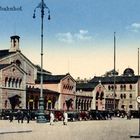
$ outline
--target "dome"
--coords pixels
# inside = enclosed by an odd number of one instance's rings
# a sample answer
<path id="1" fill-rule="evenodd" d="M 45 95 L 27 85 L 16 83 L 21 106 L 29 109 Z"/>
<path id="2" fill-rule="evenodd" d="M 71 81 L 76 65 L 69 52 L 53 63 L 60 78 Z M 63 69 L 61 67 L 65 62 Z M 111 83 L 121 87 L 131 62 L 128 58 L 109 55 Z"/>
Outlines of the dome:
<path id="1" fill-rule="evenodd" d="M 134 76 L 135 74 L 134 75 L 134 70 L 130 68 L 126 68 L 123 73 L 124 76 Z"/>

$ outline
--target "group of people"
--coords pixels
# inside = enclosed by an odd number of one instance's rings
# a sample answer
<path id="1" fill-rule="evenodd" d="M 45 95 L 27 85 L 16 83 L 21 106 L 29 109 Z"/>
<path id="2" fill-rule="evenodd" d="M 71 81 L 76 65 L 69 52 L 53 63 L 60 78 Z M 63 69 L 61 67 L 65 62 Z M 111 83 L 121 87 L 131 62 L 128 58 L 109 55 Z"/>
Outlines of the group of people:
<path id="1" fill-rule="evenodd" d="M 17 113 L 16 118 L 17 116 L 18 123 L 21 123 L 19 122 L 23 123 L 24 118 L 26 117 L 27 123 L 29 123 L 31 117 L 30 116 L 30 112 L 26 112 L 26 113 L 22 111 L 18 110 Z M 13 112 L 11 110 L 9 117 L 10 122 L 12 122 L 14 118 Z"/>
<path id="2" fill-rule="evenodd" d="M 18 110 L 16 114 L 17 114 L 16 117 L 16 118 L 18 121 L 18 123 L 23 123 L 23 122 L 26 117 L 27 122 L 28 124 L 31 119 L 31 117 L 30 112 L 26 112 L 26 113 L 21 110 Z M 63 125 L 67 125 L 68 119 L 68 115 L 66 111 L 64 111 L 63 116 Z M 50 125 L 54 125 L 55 117 L 55 116 L 52 110 L 50 113 Z M 14 115 L 12 111 L 11 110 L 9 117 L 10 122 L 12 122 L 14 118 Z"/>
<path id="3" fill-rule="evenodd" d="M 68 119 L 68 115 L 66 111 L 64 111 L 63 116 L 63 125 L 67 125 Z M 54 121 L 55 117 L 53 112 L 51 110 L 50 115 L 50 125 L 54 125 Z"/>

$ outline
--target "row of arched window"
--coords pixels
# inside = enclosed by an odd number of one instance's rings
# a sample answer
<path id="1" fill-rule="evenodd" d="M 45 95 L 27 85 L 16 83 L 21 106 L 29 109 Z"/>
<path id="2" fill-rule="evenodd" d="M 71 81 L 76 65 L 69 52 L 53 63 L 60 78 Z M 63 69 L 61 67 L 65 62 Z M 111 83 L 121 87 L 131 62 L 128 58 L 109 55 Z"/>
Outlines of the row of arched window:
<path id="1" fill-rule="evenodd" d="M 104 92 L 99 93 L 97 90 L 96 97 L 95 97 L 97 101 L 99 99 L 102 100 L 104 99 Z"/>
<path id="2" fill-rule="evenodd" d="M 6 77 L 5 80 L 5 87 L 17 88 L 21 88 L 22 80 L 21 78 L 13 78 L 9 77 L 11 78 Z"/>
<path id="3" fill-rule="evenodd" d="M 112 100 L 108 101 L 107 99 L 106 104 L 113 104 L 114 102 L 115 101 L 110 101 Z"/>
<path id="4" fill-rule="evenodd" d="M 64 84 L 63 89 L 72 90 L 73 88 L 74 87 L 69 85 L 65 85 Z"/>
<path id="5" fill-rule="evenodd" d="M 121 109 L 122 107 L 124 110 L 125 105 L 121 105 Z M 129 105 L 129 108 L 133 108 L 133 105 Z"/>
<path id="6" fill-rule="evenodd" d="M 122 94 L 118 95 L 120 98 L 121 99 L 126 99 L 127 97 L 127 95 L 125 94 Z M 114 94 L 110 94 L 112 95 L 106 95 L 106 97 L 112 96 L 113 98 L 114 96 Z M 129 96 L 130 99 L 132 99 L 132 93 L 130 93 Z M 115 97 L 117 97 L 117 93 L 116 95 L 115 93 Z M 97 95 L 96 94 L 96 96 L 97 96 Z"/>
<path id="7" fill-rule="evenodd" d="M 114 90 L 114 85 L 108 85 L 108 90 Z M 126 90 L 126 85 L 120 85 L 120 90 Z M 129 86 L 130 91 L 131 89 L 132 91 L 132 87 L 133 88 L 131 84 Z M 117 89 L 117 86 L 115 84 L 115 89 Z"/>
<path id="8" fill-rule="evenodd" d="M 122 99 L 126 99 L 126 94 L 120 94 L 120 98 Z M 129 98 L 132 98 L 132 94 L 129 94 Z"/>

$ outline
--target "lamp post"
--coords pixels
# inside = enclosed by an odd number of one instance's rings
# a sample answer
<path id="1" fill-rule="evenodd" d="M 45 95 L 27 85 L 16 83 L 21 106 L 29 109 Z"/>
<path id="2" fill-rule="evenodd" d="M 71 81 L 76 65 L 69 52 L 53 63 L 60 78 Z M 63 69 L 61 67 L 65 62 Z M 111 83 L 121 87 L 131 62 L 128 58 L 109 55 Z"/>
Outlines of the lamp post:
<path id="1" fill-rule="evenodd" d="M 41 0 L 41 1 L 38 5 L 34 10 L 33 18 L 37 17 L 35 15 L 37 7 L 38 8 L 40 8 L 41 12 L 41 66 L 40 81 L 40 91 L 39 106 L 39 110 L 37 118 L 37 122 L 40 123 L 45 123 L 46 121 L 44 110 L 44 104 L 43 89 L 43 28 L 44 12 L 45 7 L 48 11 L 48 20 L 50 20 L 50 11 L 49 9 L 44 2 L 44 0 Z"/>

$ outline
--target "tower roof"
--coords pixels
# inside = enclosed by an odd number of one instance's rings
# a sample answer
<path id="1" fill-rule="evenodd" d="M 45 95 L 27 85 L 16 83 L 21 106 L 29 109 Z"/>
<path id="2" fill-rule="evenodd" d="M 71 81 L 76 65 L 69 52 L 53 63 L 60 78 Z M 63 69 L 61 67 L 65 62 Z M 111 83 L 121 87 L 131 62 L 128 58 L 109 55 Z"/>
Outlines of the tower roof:
<path id="1" fill-rule="evenodd" d="M 134 70 L 130 68 L 126 68 L 123 73 L 124 76 L 134 76 Z"/>
<path id="2" fill-rule="evenodd" d="M 20 37 L 18 35 L 15 35 L 10 37 L 12 39 L 17 38 L 19 41 Z"/>

